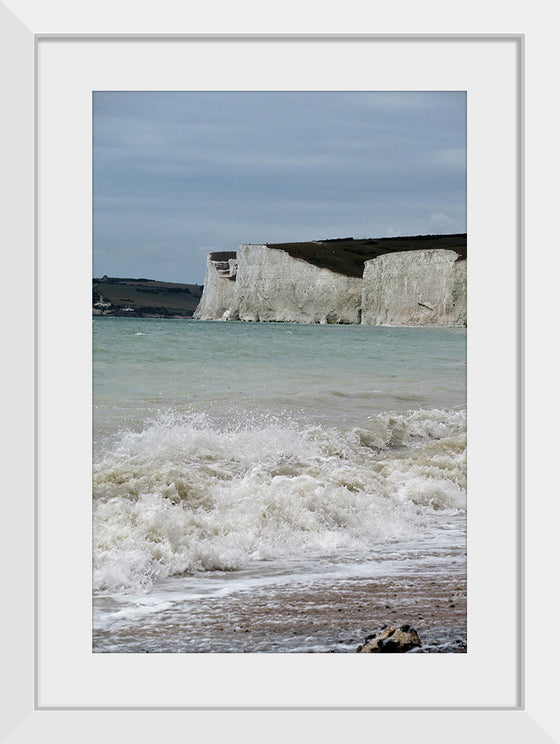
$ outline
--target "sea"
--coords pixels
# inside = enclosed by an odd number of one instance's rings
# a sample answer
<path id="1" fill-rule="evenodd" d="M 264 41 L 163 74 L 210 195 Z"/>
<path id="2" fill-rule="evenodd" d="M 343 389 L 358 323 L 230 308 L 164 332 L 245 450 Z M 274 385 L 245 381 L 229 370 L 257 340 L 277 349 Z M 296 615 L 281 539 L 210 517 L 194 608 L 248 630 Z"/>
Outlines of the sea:
<path id="1" fill-rule="evenodd" d="M 407 622 L 417 630 L 423 645 L 417 652 L 465 652 L 466 644 L 466 329 L 452 328 L 226 322 L 96 316 L 93 320 L 93 651 L 103 653 L 350 653 L 382 625 Z"/>

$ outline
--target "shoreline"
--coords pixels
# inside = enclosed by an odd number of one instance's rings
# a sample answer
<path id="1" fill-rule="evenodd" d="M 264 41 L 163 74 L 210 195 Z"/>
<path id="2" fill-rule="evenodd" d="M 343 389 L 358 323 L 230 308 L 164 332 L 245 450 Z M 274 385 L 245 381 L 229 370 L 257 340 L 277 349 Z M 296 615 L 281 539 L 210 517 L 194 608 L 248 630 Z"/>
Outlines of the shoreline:
<path id="1" fill-rule="evenodd" d="M 107 653 L 355 653 L 366 637 L 387 624 L 413 626 L 423 645 L 417 652 L 465 652 L 466 644 L 464 329 L 362 331 L 362 327 L 338 332 L 329 344 L 317 326 L 274 324 L 252 330 L 237 324 L 227 329 L 212 323 L 180 324 L 174 332 L 164 323 L 142 323 L 109 322 L 94 324 L 97 355 L 95 371 L 94 574 L 99 593 L 94 600 L 94 652 Z"/>
<path id="2" fill-rule="evenodd" d="M 446 324 L 423 324 L 419 323 L 409 324 L 405 323 L 385 324 L 377 323 L 373 324 L 346 322 L 327 322 L 313 321 L 261 319 L 257 320 L 249 319 L 238 319 L 222 318 L 216 319 L 204 318 L 198 318 L 191 315 L 153 314 L 134 314 L 121 311 L 93 312 L 91 317 L 95 319 L 104 318 L 123 318 L 137 320 L 161 319 L 166 320 L 190 320 L 199 323 L 216 323 L 264 325 L 278 324 L 289 325 L 351 327 L 390 328 L 436 328 L 457 329 L 466 331 L 466 326 Z"/>
<path id="3" fill-rule="evenodd" d="M 93 630 L 93 652 L 166 653 L 355 653 L 366 636 L 386 625 L 410 624 L 418 633 L 423 646 L 407 653 L 465 653 L 467 649 L 467 598 L 465 570 L 448 570 L 442 575 L 440 566 L 433 565 L 433 572 L 368 579 L 361 578 L 317 580 L 309 584 L 293 584 L 258 588 L 223 597 L 210 596 L 158 613 L 157 621 L 141 627 L 133 625 Z"/>

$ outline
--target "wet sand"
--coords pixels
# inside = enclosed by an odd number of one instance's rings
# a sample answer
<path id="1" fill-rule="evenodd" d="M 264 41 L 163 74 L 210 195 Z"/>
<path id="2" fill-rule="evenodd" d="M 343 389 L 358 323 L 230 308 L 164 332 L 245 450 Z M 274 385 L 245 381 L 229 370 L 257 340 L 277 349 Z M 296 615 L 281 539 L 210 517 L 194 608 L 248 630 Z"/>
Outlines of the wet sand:
<path id="1" fill-rule="evenodd" d="M 443 575 L 434 567 L 434 572 L 377 579 L 351 578 L 334 581 L 322 579 L 315 582 L 253 589 L 222 597 L 208 597 L 160 612 L 141 625 L 115 627 L 111 630 L 95 631 L 93 651 L 146 652 L 293 653 L 335 652 L 354 653 L 365 637 L 386 624 L 408 624 L 416 628 L 423 646 L 408 653 L 466 653 L 467 606 L 465 574 L 463 570 L 452 570 Z"/>

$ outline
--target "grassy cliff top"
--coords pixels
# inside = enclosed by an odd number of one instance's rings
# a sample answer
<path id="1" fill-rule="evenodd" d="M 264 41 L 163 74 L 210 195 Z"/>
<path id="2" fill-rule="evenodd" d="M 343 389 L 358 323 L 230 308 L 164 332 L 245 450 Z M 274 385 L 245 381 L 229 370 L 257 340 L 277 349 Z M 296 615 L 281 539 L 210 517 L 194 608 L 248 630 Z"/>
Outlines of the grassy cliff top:
<path id="1" fill-rule="evenodd" d="M 237 253 L 234 251 L 221 251 L 219 252 L 211 252 L 209 255 L 210 259 L 214 261 L 227 261 L 231 259 L 235 259 L 237 257 Z"/>
<path id="2" fill-rule="evenodd" d="M 346 276 L 362 277 L 364 262 L 377 257 L 383 254 L 402 251 L 428 249 L 445 249 L 454 250 L 462 260 L 467 258 L 467 237 L 464 233 L 449 235 L 429 235 L 367 239 L 340 238 L 309 242 L 293 243 L 267 244 L 269 248 L 283 250 L 293 257 Z"/>

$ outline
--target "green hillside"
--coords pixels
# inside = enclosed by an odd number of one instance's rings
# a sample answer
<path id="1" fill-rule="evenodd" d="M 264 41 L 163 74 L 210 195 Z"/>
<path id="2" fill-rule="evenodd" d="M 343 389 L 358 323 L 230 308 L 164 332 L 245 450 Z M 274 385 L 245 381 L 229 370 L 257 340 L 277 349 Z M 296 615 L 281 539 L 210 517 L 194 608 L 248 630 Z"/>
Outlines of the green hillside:
<path id="1" fill-rule="evenodd" d="M 136 317 L 191 317 L 199 302 L 202 292 L 202 285 L 196 285 L 164 282 L 146 279 L 116 278 L 106 276 L 100 279 L 94 277 L 92 288 L 92 302 L 94 314 L 131 316 Z"/>

